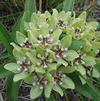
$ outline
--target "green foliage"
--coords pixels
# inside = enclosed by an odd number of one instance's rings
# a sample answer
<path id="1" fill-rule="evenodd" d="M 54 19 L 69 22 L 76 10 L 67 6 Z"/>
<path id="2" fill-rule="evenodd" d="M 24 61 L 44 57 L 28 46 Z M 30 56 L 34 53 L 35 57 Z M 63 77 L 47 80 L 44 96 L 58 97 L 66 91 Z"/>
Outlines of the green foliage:
<path id="1" fill-rule="evenodd" d="M 6 88 L 7 92 L 6 92 L 8 100 L 11 101 L 17 101 L 18 94 L 19 92 L 19 88 L 20 82 L 15 83 L 17 82 L 13 82 L 13 75 L 9 75 L 11 76 L 8 76 L 7 82 L 6 86 L 7 84 Z"/>
<path id="2" fill-rule="evenodd" d="M 1 24 L 0 29 L 0 39 L 3 43 L 7 49 L 7 50 L 11 56 L 13 55 L 12 60 L 15 58 L 16 61 L 12 61 L 12 62 L 5 65 L 4 68 L 0 67 L 0 78 L 8 77 L 7 80 L 7 96 L 9 101 L 17 101 L 17 98 L 19 89 L 20 81 L 23 81 L 28 84 L 32 86 L 31 88 L 30 95 L 31 99 L 35 99 L 41 96 L 42 95 L 44 95 L 47 100 L 50 101 L 58 101 L 59 99 L 59 95 L 62 96 L 66 95 L 65 89 L 70 89 L 75 90 L 82 95 L 86 97 L 88 97 L 94 101 L 99 101 L 100 97 L 100 90 L 92 85 L 92 79 L 95 78 L 96 80 L 100 79 L 100 65 L 97 60 L 96 57 L 99 52 L 100 48 L 100 41 L 99 39 L 100 33 L 96 31 L 98 24 L 96 21 L 92 21 L 88 22 L 86 20 L 86 13 L 85 11 L 77 17 L 73 14 L 72 13 L 74 5 L 75 1 L 73 0 L 67 1 L 69 0 L 60 0 L 56 2 L 56 0 L 54 0 L 48 1 L 51 8 L 54 7 L 58 9 L 62 12 L 59 12 L 55 9 L 53 9 L 53 13 L 52 14 L 47 11 L 43 13 L 39 12 L 36 12 L 36 5 L 35 0 L 26 0 L 25 6 L 25 10 L 23 16 L 18 19 L 18 21 L 13 28 L 13 29 L 9 34 Z M 12 50 L 12 46 L 14 47 L 13 52 Z M 15 34 L 16 32 L 16 36 L 15 38 Z M 56 94 L 57 96 L 58 98 L 56 98 Z M 74 78 L 73 76 L 74 73 Z M 55 92 L 57 93 L 52 93 Z"/>
<path id="3" fill-rule="evenodd" d="M 28 18 L 29 23 L 25 20 L 22 20 L 24 26 L 20 27 L 24 30 L 22 31 L 20 30 L 16 32 L 16 43 L 11 43 L 11 44 L 14 48 L 13 52 L 14 56 L 16 59 L 16 63 L 9 63 L 4 66 L 4 68 L 14 73 L 15 73 L 15 75 L 13 79 L 15 82 L 22 80 L 27 83 L 32 85 L 32 87 L 30 93 L 30 98 L 35 99 L 43 94 L 44 94 L 46 98 L 50 98 L 51 94 L 53 90 L 57 92 L 62 96 L 63 96 L 63 89 L 74 89 L 76 88 L 76 84 L 73 80 L 73 78 L 69 77 L 71 73 L 75 74 L 75 72 L 78 72 L 78 80 L 82 82 L 77 90 L 83 94 L 85 91 L 81 92 L 81 88 L 80 87 L 87 83 L 90 88 L 93 89 L 94 94 L 96 94 L 97 93 L 95 89 L 89 82 L 88 84 L 87 77 L 88 79 L 87 71 L 88 69 L 88 74 L 91 74 L 91 69 L 93 69 L 93 77 L 98 78 L 100 77 L 98 69 L 95 69 L 96 61 L 96 57 L 95 57 L 99 51 L 100 47 L 97 47 L 100 45 L 96 45 L 94 50 L 92 50 L 93 51 L 98 50 L 95 54 L 87 54 L 91 52 L 91 50 L 91 49 L 85 50 L 88 45 L 92 48 L 95 46 L 92 46 L 96 43 L 100 44 L 100 43 L 97 38 L 96 35 L 97 34 L 95 30 L 97 27 L 98 23 L 96 22 L 86 22 L 86 12 L 81 13 L 78 17 L 72 16 L 71 12 L 65 12 L 63 11 L 59 13 L 55 8 L 52 15 L 47 11 L 44 13 L 39 12 L 35 13 L 34 12 L 30 18 Z M 98 93 L 98 96 L 97 101 L 98 101 L 99 95 Z M 93 40 L 95 37 L 95 41 Z M 93 96 L 94 100 L 95 96 Z M 88 94 L 89 92 L 86 91 Z M 92 94 L 91 92 L 90 97 Z"/>
<path id="4" fill-rule="evenodd" d="M 0 39 L 6 48 L 10 55 L 12 55 L 12 46 L 10 45 L 11 41 L 12 41 L 10 36 L 9 35 L 9 34 L 6 30 L 2 24 L 0 24 Z"/>
<path id="5" fill-rule="evenodd" d="M 0 78 L 4 78 L 10 75 L 11 74 L 13 74 L 2 67 L 4 66 L 0 66 Z"/>
<path id="6" fill-rule="evenodd" d="M 92 84 L 82 76 L 82 78 L 84 78 L 85 79 L 87 83 L 83 85 L 79 85 L 81 84 L 77 82 L 77 85 L 76 90 L 83 95 L 92 99 L 94 100 L 92 101 L 99 101 L 100 97 L 100 93 L 99 95 L 100 91 L 100 89 L 99 91 L 96 87 L 92 86 L 94 85 Z"/>
<path id="7" fill-rule="evenodd" d="M 24 13 L 22 18 L 21 20 L 20 27 L 20 31 L 23 32 L 24 28 L 23 30 L 24 24 L 24 23 L 30 21 L 30 17 L 34 11 L 35 13 L 36 11 L 36 1 L 34 0 L 26 0 L 25 5 Z"/>

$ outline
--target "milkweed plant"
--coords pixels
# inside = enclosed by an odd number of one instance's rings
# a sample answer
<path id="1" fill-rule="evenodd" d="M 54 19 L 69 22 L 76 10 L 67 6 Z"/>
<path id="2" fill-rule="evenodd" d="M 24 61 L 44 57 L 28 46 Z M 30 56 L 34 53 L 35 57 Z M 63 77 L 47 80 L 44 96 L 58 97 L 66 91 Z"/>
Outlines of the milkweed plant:
<path id="1" fill-rule="evenodd" d="M 100 46 L 100 44 L 97 31 L 96 31 L 98 24 L 96 21 L 86 21 L 86 12 L 81 13 L 77 18 L 74 13 L 61 11 L 60 13 L 55 9 L 54 8 L 52 14 L 47 11 L 43 13 L 39 12 L 35 13 L 33 13 L 31 17 L 30 22 L 25 22 L 24 27 L 24 31 L 23 33 L 19 31 L 16 32 L 16 42 L 12 42 L 11 44 L 14 48 L 13 50 L 13 54 L 15 58 L 16 61 L 13 63 L 9 63 L 4 66 L 4 68 L 14 73 L 15 75 L 13 80 L 16 82 L 22 80 L 26 83 L 30 85 L 31 85 L 30 96 L 33 99 L 37 98 L 43 94 L 46 98 L 50 98 L 51 92 L 55 91 L 61 95 L 62 97 L 64 94 L 64 90 L 67 89 L 75 89 L 75 85 L 73 80 L 68 76 L 72 73 L 78 72 L 79 74 L 79 78 L 82 84 L 86 82 L 85 81 L 80 75 L 82 75 L 85 79 L 90 74 L 92 69 L 93 73 L 93 77 L 98 78 L 100 77 L 100 73 L 99 72 L 95 67 L 96 61 L 96 57 L 99 52 Z"/>

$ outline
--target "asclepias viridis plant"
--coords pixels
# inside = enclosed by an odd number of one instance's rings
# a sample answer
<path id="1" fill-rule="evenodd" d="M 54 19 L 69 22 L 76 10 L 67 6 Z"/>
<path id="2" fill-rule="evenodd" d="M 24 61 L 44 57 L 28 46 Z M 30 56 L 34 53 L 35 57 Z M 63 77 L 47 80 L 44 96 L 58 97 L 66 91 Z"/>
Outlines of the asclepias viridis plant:
<path id="1" fill-rule="evenodd" d="M 26 83 L 30 85 L 31 85 L 31 89 L 30 94 L 31 99 L 34 99 L 44 94 L 46 98 L 50 97 L 52 91 L 56 91 L 58 93 L 62 96 L 64 95 L 63 89 L 75 89 L 75 82 L 68 76 L 72 73 L 78 72 L 80 74 L 79 77 L 83 85 L 85 82 L 82 77 L 87 78 L 89 74 L 90 75 L 92 70 L 92 76 L 98 78 L 100 77 L 100 73 L 99 72 L 94 66 L 96 63 L 96 56 L 99 52 L 100 46 L 99 38 L 98 40 L 96 29 L 98 25 L 98 23 L 94 21 L 88 22 L 86 20 L 86 12 L 84 12 L 77 17 L 75 17 L 75 15 L 70 12 L 66 12 L 62 11 L 60 13 L 55 9 L 54 9 L 52 14 L 47 11 L 44 13 L 39 12 L 35 13 L 33 13 L 30 22 L 25 22 L 24 27 L 24 34 L 19 31 L 16 32 L 16 43 L 12 42 L 11 44 L 14 48 L 13 50 L 13 54 L 16 60 L 16 63 L 9 63 L 4 66 L 4 68 L 14 73 L 15 73 L 14 80 L 16 82 L 20 80 L 22 80 Z"/>

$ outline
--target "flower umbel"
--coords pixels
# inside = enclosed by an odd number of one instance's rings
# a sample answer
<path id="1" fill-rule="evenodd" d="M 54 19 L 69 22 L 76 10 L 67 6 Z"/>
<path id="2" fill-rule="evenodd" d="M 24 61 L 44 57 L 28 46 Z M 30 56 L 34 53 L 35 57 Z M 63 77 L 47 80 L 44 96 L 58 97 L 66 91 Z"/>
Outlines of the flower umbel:
<path id="1" fill-rule="evenodd" d="M 62 97 L 63 95 L 63 89 L 74 89 L 75 85 L 73 81 L 73 76 L 67 77 L 72 74 L 76 75 L 76 73 L 78 78 L 83 84 L 83 79 L 81 79 L 79 74 L 81 74 L 84 78 L 88 78 L 90 76 L 88 75 L 87 74 L 87 69 L 85 68 L 89 68 L 88 73 L 89 74 L 91 73 L 90 69 L 93 69 L 93 77 L 100 77 L 99 72 L 95 67 L 97 54 L 100 52 L 100 40 L 98 40 L 97 34 L 96 30 L 98 23 L 94 21 L 90 22 L 86 22 L 86 12 L 84 12 L 78 17 L 73 16 L 71 12 L 67 12 L 61 11 L 59 14 L 57 10 L 53 10 L 53 12 L 51 15 L 47 10 L 46 12 L 41 14 L 40 12 L 34 13 L 32 15 L 30 22 L 26 22 L 24 27 L 25 33 L 22 33 L 17 31 L 16 34 L 16 38 L 17 42 L 12 44 L 14 48 L 13 52 L 16 62 L 17 63 L 10 63 L 6 64 L 4 68 L 14 73 L 15 73 L 14 80 L 16 82 L 20 80 L 22 80 L 27 83 L 31 85 L 30 98 L 35 99 L 43 94 L 44 94 L 46 98 L 50 97 L 51 93 L 54 90 L 60 94 Z"/>

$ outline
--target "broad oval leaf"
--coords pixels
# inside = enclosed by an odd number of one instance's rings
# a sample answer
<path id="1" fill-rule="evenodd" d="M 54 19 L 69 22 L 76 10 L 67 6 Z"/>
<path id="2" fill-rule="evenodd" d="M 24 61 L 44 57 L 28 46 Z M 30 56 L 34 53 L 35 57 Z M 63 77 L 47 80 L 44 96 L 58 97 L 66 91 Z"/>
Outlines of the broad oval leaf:
<path id="1" fill-rule="evenodd" d="M 19 44 L 21 44 L 25 41 L 26 37 L 24 34 L 18 31 L 16 33 L 16 39 Z"/>
<path id="2" fill-rule="evenodd" d="M 57 92 L 62 96 L 63 96 L 63 91 L 59 85 L 57 84 L 55 84 L 53 88 L 53 90 Z"/>
<path id="3" fill-rule="evenodd" d="M 66 89 L 74 89 L 75 87 L 74 83 L 70 78 L 66 76 L 67 77 L 62 78 L 62 85 L 61 86 Z"/>
<path id="4" fill-rule="evenodd" d="M 85 56 L 83 57 L 83 61 L 84 61 L 86 66 L 94 66 L 96 63 L 95 58 L 90 56 Z"/>
<path id="5" fill-rule="evenodd" d="M 44 91 L 46 99 L 47 98 L 49 98 L 53 87 L 53 83 L 48 83 L 46 86 Z"/>
<path id="6" fill-rule="evenodd" d="M 4 68 L 12 72 L 17 73 L 18 73 L 17 69 L 19 68 L 19 65 L 15 63 L 9 63 L 5 65 Z"/>
<path id="7" fill-rule="evenodd" d="M 67 57 L 65 58 L 69 61 L 72 61 L 78 57 L 78 53 L 77 52 L 73 50 L 69 50 L 67 53 Z"/>
<path id="8" fill-rule="evenodd" d="M 36 86 L 31 88 L 30 95 L 31 100 L 32 99 L 36 99 L 38 97 L 42 94 L 42 91 L 38 85 Z"/>
<path id="9" fill-rule="evenodd" d="M 98 78 L 100 77 L 100 73 L 94 66 L 93 71 L 93 77 Z"/>
<path id="10" fill-rule="evenodd" d="M 72 42 L 72 36 L 71 35 L 67 35 L 61 39 L 61 42 L 63 46 L 68 48 L 68 46 L 69 48 Z"/>
<path id="11" fill-rule="evenodd" d="M 16 82 L 20 80 L 23 80 L 29 76 L 29 74 L 25 72 L 21 72 L 21 73 L 15 75 L 13 79 L 15 83 Z"/>

